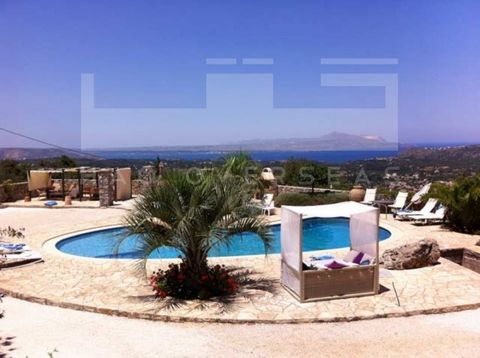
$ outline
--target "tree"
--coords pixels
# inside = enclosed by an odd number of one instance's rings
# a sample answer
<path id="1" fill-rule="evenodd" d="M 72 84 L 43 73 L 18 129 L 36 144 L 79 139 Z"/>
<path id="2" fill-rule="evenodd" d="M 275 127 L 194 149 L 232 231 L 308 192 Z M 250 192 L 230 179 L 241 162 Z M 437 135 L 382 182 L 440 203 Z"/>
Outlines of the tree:
<path id="1" fill-rule="evenodd" d="M 311 186 L 313 188 L 318 185 L 324 185 L 328 184 L 328 170 L 326 166 L 313 161 L 302 159 L 288 159 L 283 166 L 284 170 L 283 183 L 287 185 L 302 186 Z"/>
<path id="2" fill-rule="evenodd" d="M 18 182 L 25 181 L 27 176 L 27 171 L 29 167 L 27 164 L 17 162 L 17 161 L 9 159 L 0 160 L 0 184 L 7 180 L 11 180 L 13 182 Z"/>
<path id="3" fill-rule="evenodd" d="M 266 252 L 270 245 L 272 238 L 272 232 L 257 215 L 257 211 L 249 205 L 251 197 L 245 181 L 235 176 L 224 175 L 222 171 L 215 170 L 201 174 L 197 180 L 193 181 L 186 173 L 178 171 L 171 171 L 166 174 L 162 182 L 147 190 L 126 219 L 130 234 L 141 234 L 140 250 L 143 258 L 140 262 L 144 267 L 146 260 L 152 252 L 161 247 L 166 246 L 178 249 L 182 257 L 182 262 L 189 272 L 195 277 L 200 277 L 208 268 L 208 253 L 215 246 L 228 244 L 232 235 L 245 232 L 252 232 L 257 234 L 264 244 Z"/>
<path id="4" fill-rule="evenodd" d="M 263 192 L 265 188 L 265 183 L 261 180 L 260 173 L 260 167 L 254 163 L 250 155 L 245 152 L 238 152 L 225 157 L 223 166 L 220 169 L 220 173 L 224 176 L 232 176 L 245 184 L 248 191 L 252 194 L 256 192 L 264 193 Z"/>
<path id="5" fill-rule="evenodd" d="M 71 158 L 65 155 L 61 155 L 56 161 L 55 165 L 60 168 L 71 168 L 76 167 L 76 161 Z"/>

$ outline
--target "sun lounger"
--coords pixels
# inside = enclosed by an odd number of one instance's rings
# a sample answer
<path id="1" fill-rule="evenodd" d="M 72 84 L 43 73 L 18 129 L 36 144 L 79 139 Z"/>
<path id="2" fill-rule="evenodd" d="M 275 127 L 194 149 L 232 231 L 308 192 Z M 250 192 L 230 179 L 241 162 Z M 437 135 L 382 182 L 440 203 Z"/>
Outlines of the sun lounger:
<path id="1" fill-rule="evenodd" d="M 401 220 L 408 220 L 410 216 L 415 215 L 426 215 L 431 213 L 433 209 L 437 206 L 438 200 L 433 198 L 430 198 L 422 209 L 418 211 L 401 211 L 397 212 L 395 218 Z"/>
<path id="2" fill-rule="evenodd" d="M 399 192 L 396 197 L 394 204 L 388 205 L 388 206 L 394 213 L 398 211 L 401 211 L 405 207 L 408 196 L 408 192 Z"/>
<path id="3" fill-rule="evenodd" d="M 363 204 L 370 205 L 373 205 L 376 199 L 376 195 L 377 189 L 375 188 L 371 189 L 367 189 L 364 198 L 364 200 L 359 203 Z"/>
<path id="4" fill-rule="evenodd" d="M 4 268 L 14 266 L 40 261 L 42 261 L 42 257 L 39 253 L 34 251 L 29 250 L 18 253 L 0 254 L 0 267 Z"/>
<path id="5" fill-rule="evenodd" d="M 442 222 L 444 221 L 446 208 L 442 206 L 435 211 L 436 212 L 424 214 L 412 215 L 408 218 L 418 224 L 422 223 L 425 224 L 430 224 Z"/>
<path id="6" fill-rule="evenodd" d="M 29 250 L 28 246 L 26 244 L 20 243 L 0 243 L 0 252 L 3 251 L 25 251 Z"/>

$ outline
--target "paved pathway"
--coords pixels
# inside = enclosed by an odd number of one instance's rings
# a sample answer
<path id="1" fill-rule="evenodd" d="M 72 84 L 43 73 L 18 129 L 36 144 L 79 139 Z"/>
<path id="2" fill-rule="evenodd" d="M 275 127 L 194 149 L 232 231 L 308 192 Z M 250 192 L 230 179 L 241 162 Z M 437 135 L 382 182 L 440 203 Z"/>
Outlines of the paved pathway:
<path id="1" fill-rule="evenodd" d="M 295 325 L 244 325 L 168 323 L 113 317 L 35 304 L 8 298 L 1 306 L 6 310 L 6 316 L 0 322 L 0 357 L 4 353 L 6 357 L 45 357 L 56 348 L 55 358 L 96 357 L 224 357 L 377 357 L 474 357 L 480 354 L 480 310 L 436 315 L 393 318 L 343 323 L 305 324 Z"/>
<path id="2" fill-rule="evenodd" d="M 306 322 L 315 321 L 347 320 L 429 312 L 442 312 L 448 310 L 477 307 L 480 303 L 480 275 L 442 258 L 440 265 L 415 270 L 395 271 L 393 279 L 399 294 L 401 306 L 397 305 L 390 278 L 380 280 L 384 287 L 383 293 L 376 296 L 300 304 L 279 286 L 279 255 L 273 255 L 267 259 L 261 256 L 232 259 L 223 258 L 210 261 L 237 267 L 246 267 L 256 272 L 251 277 L 267 280 L 271 291 L 262 290 L 256 285 L 244 291 L 230 304 L 216 302 L 205 304 L 192 302 L 172 310 L 164 309 L 153 300 L 152 293 L 143 277 L 136 276 L 131 261 L 113 260 L 95 260 L 63 255 L 50 248 L 42 247 L 44 242 L 54 236 L 95 226 L 119 223 L 126 211 L 115 209 L 31 209 L 9 208 L 0 210 L 0 220 L 8 225 L 26 227 L 27 242 L 34 248 L 41 249 L 46 262 L 42 264 L 2 271 L 0 278 L 0 288 L 24 298 L 47 303 L 99 312 L 157 319 L 190 319 L 200 321 L 277 321 L 281 322 L 300 321 Z M 459 247 L 472 245 L 479 237 L 451 233 L 438 227 L 419 227 L 395 222 L 391 219 L 383 223 L 393 230 L 395 237 L 381 243 L 382 249 L 425 237 L 434 237 L 438 239 L 442 247 Z M 166 263 L 151 262 L 150 270 Z"/>

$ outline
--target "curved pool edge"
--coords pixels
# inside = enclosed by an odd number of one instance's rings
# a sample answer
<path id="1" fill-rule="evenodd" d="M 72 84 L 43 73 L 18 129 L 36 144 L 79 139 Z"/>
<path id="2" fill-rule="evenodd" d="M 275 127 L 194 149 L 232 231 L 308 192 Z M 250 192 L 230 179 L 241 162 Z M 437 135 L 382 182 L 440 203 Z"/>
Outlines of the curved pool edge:
<path id="1" fill-rule="evenodd" d="M 79 230 L 55 236 L 45 241 L 42 246 L 42 250 L 46 253 L 55 257 L 62 257 L 68 259 L 77 259 L 81 261 L 102 264 L 117 262 L 133 262 L 138 261 L 138 259 L 126 258 L 99 258 L 76 255 L 67 253 L 60 250 L 55 246 L 61 241 L 76 236 L 102 230 L 106 230 L 124 227 L 126 225 L 118 224 L 110 225 L 94 227 L 82 230 Z M 274 257 L 279 257 L 282 253 L 271 253 L 266 255 L 262 254 L 229 256 L 218 256 L 208 258 L 213 261 L 219 260 L 238 260 L 243 258 L 247 260 L 250 259 Z M 390 238 L 378 242 L 381 247 L 384 241 L 389 241 L 403 237 L 403 233 L 395 227 L 392 226 L 387 223 L 381 223 L 379 227 L 390 232 Z M 345 250 L 349 247 L 340 247 L 338 248 L 328 249 L 308 251 L 303 252 L 308 254 L 319 255 L 328 252 Z M 148 262 L 159 263 L 180 260 L 177 258 L 149 258 Z M 268 225 L 273 225 L 280 224 L 280 220 L 276 220 L 268 223 Z M 306 215 L 305 219 L 311 218 Z"/>

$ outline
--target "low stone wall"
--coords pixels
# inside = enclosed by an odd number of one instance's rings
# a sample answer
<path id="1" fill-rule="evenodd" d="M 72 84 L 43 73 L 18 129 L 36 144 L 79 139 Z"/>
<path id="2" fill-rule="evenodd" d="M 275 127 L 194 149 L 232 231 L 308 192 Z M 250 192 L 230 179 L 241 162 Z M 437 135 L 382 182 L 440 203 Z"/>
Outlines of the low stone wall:
<path id="1" fill-rule="evenodd" d="M 282 185 L 278 185 L 278 194 L 283 193 L 311 193 L 313 188 L 309 187 L 293 186 Z M 331 192 L 344 192 L 346 191 L 339 190 L 320 188 L 314 188 L 314 192 L 316 193 Z"/>
<path id="2" fill-rule="evenodd" d="M 457 248 L 453 249 L 445 249 L 441 251 L 442 257 L 446 258 L 453 262 L 480 274 L 480 253 L 474 251 L 466 248 Z"/>
<path id="3" fill-rule="evenodd" d="M 19 183 L 15 183 L 0 185 L 0 203 L 2 202 L 15 201 L 20 200 L 24 198 L 28 191 L 28 182 L 21 182 Z"/>
<path id="4" fill-rule="evenodd" d="M 465 249 L 463 256 L 463 266 L 478 273 L 480 273 L 480 253 Z"/>

